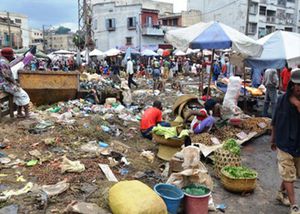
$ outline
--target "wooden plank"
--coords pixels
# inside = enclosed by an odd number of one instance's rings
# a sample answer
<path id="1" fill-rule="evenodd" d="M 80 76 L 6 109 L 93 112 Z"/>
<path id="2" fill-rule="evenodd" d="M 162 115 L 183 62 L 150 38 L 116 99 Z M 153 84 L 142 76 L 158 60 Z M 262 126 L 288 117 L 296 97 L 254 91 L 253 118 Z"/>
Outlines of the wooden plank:
<path id="1" fill-rule="evenodd" d="M 98 164 L 101 170 L 102 170 L 106 177 L 109 181 L 118 182 L 117 178 L 115 176 L 108 165 L 106 164 Z"/>

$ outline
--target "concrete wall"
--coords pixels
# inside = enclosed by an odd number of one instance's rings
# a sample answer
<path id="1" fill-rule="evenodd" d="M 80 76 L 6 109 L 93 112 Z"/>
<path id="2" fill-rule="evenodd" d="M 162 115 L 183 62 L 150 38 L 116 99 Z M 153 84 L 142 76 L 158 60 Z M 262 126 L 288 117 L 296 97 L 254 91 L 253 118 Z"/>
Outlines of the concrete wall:
<path id="1" fill-rule="evenodd" d="M 24 15 L 15 13 L 9 13 L 9 15 L 10 19 L 14 21 L 14 23 L 15 23 L 21 27 L 22 35 L 22 46 L 25 47 L 29 47 L 30 34 L 29 33 L 30 31 L 28 21 L 28 17 Z M 5 12 L 0 12 L 0 17 L 7 17 L 7 13 Z M 16 19 L 22 20 L 21 21 L 21 23 L 16 23 Z"/>
<path id="2" fill-rule="evenodd" d="M 73 34 L 69 34 L 57 35 L 54 34 L 50 35 L 45 35 L 45 40 L 47 41 L 48 47 L 48 48 L 58 50 L 62 49 L 63 50 L 76 51 L 76 48 L 72 40 L 73 40 Z"/>
<path id="3" fill-rule="evenodd" d="M 17 49 L 22 47 L 22 42 L 20 26 L 15 25 L 11 25 L 11 32 L 13 35 L 12 42 L 13 40 L 13 47 L 11 48 Z M 0 50 L 2 47 L 9 46 L 9 43 L 5 42 L 5 35 L 9 35 L 8 31 L 8 27 L 7 23 L 4 23 L 0 22 Z"/>
<path id="4" fill-rule="evenodd" d="M 141 30 L 140 15 L 142 8 L 142 4 L 122 5 L 116 5 L 113 3 L 106 3 L 102 4 L 97 4 L 93 6 L 93 18 L 94 39 L 96 47 L 102 51 L 106 51 L 112 48 L 118 48 L 122 47 L 127 46 L 126 41 L 126 37 L 132 37 L 132 43 L 131 47 L 138 49 L 140 45 L 142 46 L 157 45 L 163 42 L 163 37 L 149 36 L 144 36 L 140 34 Z M 127 24 L 127 18 L 136 16 L 137 23 L 137 27 L 134 29 L 128 29 Z M 115 19 L 115 30 L 108 31 L 106 25 L 106 19 Z"/>
<path id="5" fill-rule="evenodd" d="M 190 26 L 197 23 L 201 22 L 201 12 L 198 10 L 191 10 L 189 11 L 182 11 L 181 26 L 185 27 Z"/>

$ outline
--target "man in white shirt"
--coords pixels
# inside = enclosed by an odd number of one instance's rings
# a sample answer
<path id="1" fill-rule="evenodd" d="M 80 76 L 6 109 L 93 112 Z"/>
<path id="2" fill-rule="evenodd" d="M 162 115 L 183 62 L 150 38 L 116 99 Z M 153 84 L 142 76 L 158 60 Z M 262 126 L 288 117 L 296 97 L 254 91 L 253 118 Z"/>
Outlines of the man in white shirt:
<path id="1" fill-rule="evenodd" d="M 127 60 L 127 66 L 126 70 L 128 75 L 128 87 L 131 88 L 131 84 L 135 85 L 137 89 L 138 86 L 137 84 L 133 79 L 134 73 L 133 66 L 133 62 L 132 62 L 130 57 L 128 57 Z"/>

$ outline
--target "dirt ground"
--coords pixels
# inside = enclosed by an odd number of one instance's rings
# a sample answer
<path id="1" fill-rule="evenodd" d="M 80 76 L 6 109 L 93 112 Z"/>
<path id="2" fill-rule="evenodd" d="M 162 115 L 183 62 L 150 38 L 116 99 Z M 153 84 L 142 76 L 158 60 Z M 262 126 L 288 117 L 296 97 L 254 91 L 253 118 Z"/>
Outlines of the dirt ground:
<path id="1" fill-rule="evenodd" d="M 146 158 L 139 156 L 144 149 L 157 153 L 157 145 L 140 137 L 139 124 L 135 122 L 123 121 L 119 119 L 105 120 L 97 115 L 92 115 L 76 118 L 76 122 L 71 125 L 60 125 L 48 115 L 37 115 L 41 119 L 52 121 L 55 125 L 40 133 L 30 132 L 31 128 L 37 123 L 37 119 L 26 120 L 5 118 L 1 123 L 0 132 L 0 143 L 5 144 L 6 148 L 0 150 L 0 152 L 7 156 L 12 160 L 20 159 L 20 163 L 9 166 L 0 164 L 0 191 L 23 188 L 29 181 L 39 185 L 54 184 L 65 179 L 70 183 L 70 188 L 66 191 L 59 195 L 48 199 L 45 206 L 40 205 L 39 196 L 34 193 L 28 193 L 18 196 L 13 196 L 6 201 L 0 202 L 0 208 L 13 204 L 19 205 L 18 214 L 61 213 L 69 203 L 75 200 L 96 203 L 109 213 L 107 198 L 109 188 L 115 183 L 109 182 L 98 166 L 99 163 L 110 164 L 112 170 L 118 180 L 125 180 L 138 179 L 152 187 L 157 183 L 164 182 L 168 179 L 161 176 L 162 166 L 165 162 L 157 158 L 151 164 Z M 257 189 L 252 194 L 244 195 L 233 194 L 224 190 L 219 180 L 215 179 L 211 161 L 203 160 L 214 179 L 215 187 L 213 193 L 215 205 L 224 203 L 227 207 L 224 212 L 233 214 L 248 213 L 272 213 L 277 214 L 288 213 L 288 208 L 279 205 L 274 198 L 280 182 L 276 164 L 276 154 L 270 151 L 268 142 L 269 136 L 262 136 L 244 145 L 242 149 L 242 161 L 245 165 L 257 170 L 259 174 Z M 110 145 L 109 148 L 116 154 L 108 156 L 82 152 L 79 147 L 92 140 L 103 141 Z M 165 109 L 170 109 L 177 93 L 169 89 L 164 93 L 163 97 L 157 96 L 143 97 L 135 102 L 144 106 L 151 105 L 156 98 L 162 99 Z M 61 173 L 60 164 L 64 155 L 71 160 L 78 160 L 85 165 L 85 171 L 78 173 Z M 43 162 L 31 167 L 26 166 L 26 162 L 34 158 L 28 153 L 33 150 L 42 152 Z M 100 125 L 116 125 L 122 133 L 118 137 L 102 132 Z M 131 163 L 127 165 L 120 163 L 112 166 L 109 157 L 113 157 L 117 160 L 124 156 Z M 296 195 L 300 195 L 299 182 L 296 182 Z M 193 87 L 190 91 L 197 93 L 197 87 Z M 126 145 L 112 143 L 116 140 Z M 51 139 L 51 143 L 47 143 L 47 139 Z"/>

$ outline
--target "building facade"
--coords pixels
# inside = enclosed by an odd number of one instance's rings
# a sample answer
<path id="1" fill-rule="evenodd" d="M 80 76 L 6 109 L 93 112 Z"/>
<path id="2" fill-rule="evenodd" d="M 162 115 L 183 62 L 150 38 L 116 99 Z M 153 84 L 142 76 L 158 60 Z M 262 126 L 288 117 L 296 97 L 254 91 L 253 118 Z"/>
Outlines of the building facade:
<path id="1" fill-rule="evenodd" d="M 180 13 L 173 13 L 171 14 L 167 13 L 159 16 L 159 22 L 161 26 L 166 27 L 187 27 L 200 22 L 201 20 L 201 12 L 198 10 L 191 10 L 189 11 L 183 11 Z"/>
<path id="2" fill-rule="evenodd" d="M 49 32 L 44 36 L 45 40 L 46 48 L 45 46 L 46 52 L 48 52 L 57 50 L 61 50 L 76 51 L 76 47 L 73 41 L 74 34 L 73 33 L 65 34 L 56 34 L 53 32 Z"/>
<path id="3" fill-rule="evenodd" d="M 5 18 L 0 17 L 0 49 L 4 47 L 8 47 L 12 45 L 13 50 L 14 49 L 18 49 L 22 47 L 22 34 L 20 26 L 15 24 L 12 20 L 4 17 Z M 10 30 L 10 35 L 9 33 Z"/>
<path id="4" fill-rule="evenodd" d="M 94 3 L 93 8 L 93 21 L 94 41 L 97 48 L 103 51 L 105 51 L 111 48 L 118 48 L 122 50 L 125 50 L 129 47 L 139 50 L 148 49 L 157 49 L 158 45 L 164 42 L 164 33 L 159 25 L 158 16 L 160 11 L 154 7 L 158 6 L 156 1 L 151 7 L 150 2 L 152 1 L 145 1 L 148 4 L 143 4 L 144 1 L 126 1 L 127 2 L 119 1 L 98 1 L 98 3 Z M 172 12 L 173 7 L 172 4 L 165 4 L 169 6 L 165 11 Z"/>
<path id="5" fill-rule="evenodd" d="M 14 24 L 19 26 L 21 30 L 22 42 L 22 43 L 21 47 L 25 47 L 27 48 L 29 47 L 30 37 L 30 31 L 28 21 L 28 17 L 24 15 L 16 13 L 12 13 L 2 12 L 0 10 L 0 17 L 4 18 L 8 18 L 12 20 Z"/>
<path id="6" fill-rule="evenodd" d="M 204 22 L 213 21 L 219 21 L 244 33 L 256 39 L 277 30 L 282 30 L 296 32 L 300 33 L 300 0 L 213 0 L 215 1 L 207 0 L 188 0 L 187 5 L 188 10 L 191 9 L 197 9 L 201 11 L 201 17 Z"/>
<path id="7" fill-rule="evenodd" d="M 40 50 L 43 50 L 43 34 L 42 30 L 36 29 L 31 28 L 30 33 L 30 41 L 29 45 L 30 47 L 33 46 L 38 46 L 36 47 Z"/>

